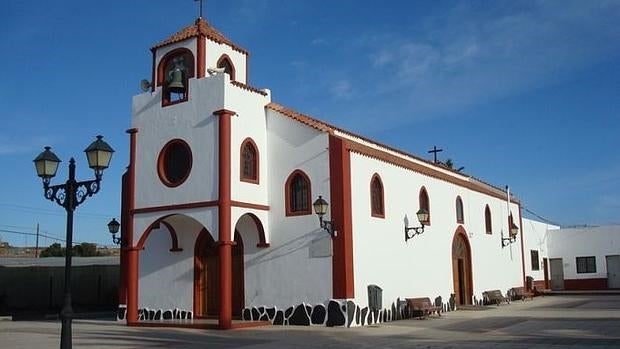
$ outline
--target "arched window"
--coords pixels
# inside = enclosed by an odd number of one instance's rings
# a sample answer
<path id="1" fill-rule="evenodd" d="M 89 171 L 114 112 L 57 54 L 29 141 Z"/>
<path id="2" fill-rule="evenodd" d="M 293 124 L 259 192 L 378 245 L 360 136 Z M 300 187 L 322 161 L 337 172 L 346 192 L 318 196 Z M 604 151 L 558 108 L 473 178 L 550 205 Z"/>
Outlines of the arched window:
<path id="1" fill-rule="evenodd" d="M 430 225 L 431 219 L 430 201 L 429 198 L 427 191 L 424 186 L 420 189 L 419 198 L 419 205 L 420 209 L 425 209 L 428 213 L 428 217 L 426 222 L 420 222 L 426 225 Z"/>
<path id="2" fill-rule="evenodd" d="M 224 68 L 225 73 L 230 75 L 230 80 L 234 81 L 235 79 L 235 69 L 233 64 L 228 55 L 224 54 L 219 59 L 217 63 L 217 67 L 220 68 Z"/>
<path id="3" fill-rule="evenodd" d="M 240 180 L 246 182 L 258 184 L 259 182 L 259 156 L 258 149 L 256 145 L 251 138 L 246 138 L 243 142 L 241 146 L 240 155 Z"/>
<path id="4" fill-rule="evenodd" d="M 157 86 L 162 86 L 162 106 L 174 104 L 187 101 L 189 89 L 189 79 L 194 77 L 194 57 L 191 51 L 185 48 L 179 48 L 167 53 L 160 61 L 157 71 Z"/>
<path id="5" fill-rule="evenodd" d="M 462 224 L 464 223 L 464 219 L 463 204 L 462 200 L 460 196 L 457 196 L 456 201 L 456 219 L 457 223 Z"/>
<path id="6" fill-rule="evenodd" d="M 488 205 L 486 205 L 485 210 L 485 229 L 487 234 L 492 234 L 492 222 L 491 213 L 490 209 Z"/>
<path id="7" fill-rule="evenodd" d="M 302 170 L 296 170 L 287 178 L 285 192 L 286 190 L 286 215 L 289 216 L 312 214 L 311 207 L 311 184 L 307 175 Z"/>
<path id="8" fill-rule="evenodd" d="M 383 185 L 379 175 L 378 174 L 374 174 L 371 180 L 370 188 L 371 204 L 371 215 L 374 217 L 383 218 L 385 217 L 384 202 L 384 194 Z"/>

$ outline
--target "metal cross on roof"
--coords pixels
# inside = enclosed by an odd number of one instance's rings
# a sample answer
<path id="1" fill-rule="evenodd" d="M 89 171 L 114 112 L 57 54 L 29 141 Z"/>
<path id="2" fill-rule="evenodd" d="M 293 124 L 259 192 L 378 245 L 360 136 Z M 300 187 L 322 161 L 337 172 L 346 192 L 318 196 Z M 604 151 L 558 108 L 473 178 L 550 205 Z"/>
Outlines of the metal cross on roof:
<path id="1" fill-rule="evenodd" d="M 203 0 L 194 0 L 195 2 L 199 2 L 199 18 L 202 18 L 203 16 Z"/>
<path id="2" fill-rule="evenodd" d="M 437 154 L 438 152 L 442 152 L 443 150 L 444 149 L 439 149 L 435 146 L 434 145 L 433 149 L 428 151 L 428 153 L 433 153 L 434 155 L 434 163 L 437 163 Z"/>

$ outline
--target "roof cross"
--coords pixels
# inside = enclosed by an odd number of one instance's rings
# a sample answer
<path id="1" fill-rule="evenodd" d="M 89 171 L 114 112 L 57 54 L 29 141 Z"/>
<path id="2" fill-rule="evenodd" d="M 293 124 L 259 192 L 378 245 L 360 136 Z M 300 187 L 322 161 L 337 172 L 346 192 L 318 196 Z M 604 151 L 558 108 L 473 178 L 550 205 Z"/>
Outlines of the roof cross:
<path id="1" fill-rule="evenodd" d="M 203 16 L 203 0 L 194 0 L 195 2 L 199 2 L 199 18 L 202 18 Z"/>
<path id="2" fill-rule="evenodd" d="M 437 163 L 437 154 L 438 152 L 442 152 L 444 150 L 442 149 L 437 149 L 436 145 L 435 147 L 434 145 L 433 149 L 428 151 L 428 153 L 433 153 L 434 155 L 434 163 Z"/>

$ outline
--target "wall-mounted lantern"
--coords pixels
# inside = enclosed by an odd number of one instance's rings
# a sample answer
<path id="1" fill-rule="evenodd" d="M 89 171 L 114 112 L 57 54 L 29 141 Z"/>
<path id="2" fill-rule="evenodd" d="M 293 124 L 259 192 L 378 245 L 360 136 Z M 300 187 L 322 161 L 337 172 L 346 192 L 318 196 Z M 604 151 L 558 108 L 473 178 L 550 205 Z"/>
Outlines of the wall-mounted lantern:
<path id="1" fill-rule="evenodd" d="M 317 200 L 313 203 L 313 207 L 315 212 L 319 218 L 320 226 L 322 228 L 330 234 L 334 239 L 337 235 L 337 231 L 335 229 L 335 224 L 334 220 L 328 221 L 330 220 L 324 220 L 323 217 L 326 213 L 329 205 L 327 201 L 322 198 L 320 195 Z"/>
<path id="2" fill-rule="evenodd" d="M 424 223 L 422 222 L 427 222 L 428 220 L 429 215 L 428 211 L 422 208 L 416 213 L 416 214 L 421 226 L 417 227 L 407 227 L 406 223 L 404 228 L 405 234 L 405 242 L 417 235 L 422 234 L 424 231 Z M 413 230 L 414 231 L 410 236 L 409 231 Z"/>
<path id="3" fill-rule="evenodd" d="M 513 223 L 512 222 L 509 233 L 509 237 L 503 237 L 503 232 L 502 234 L 502 238 L 501 242 L 502 248 L 503 248 L 511 244 L 516 241 L 516 237 L 518 233 L 519 229 L 520 228 Z"/>

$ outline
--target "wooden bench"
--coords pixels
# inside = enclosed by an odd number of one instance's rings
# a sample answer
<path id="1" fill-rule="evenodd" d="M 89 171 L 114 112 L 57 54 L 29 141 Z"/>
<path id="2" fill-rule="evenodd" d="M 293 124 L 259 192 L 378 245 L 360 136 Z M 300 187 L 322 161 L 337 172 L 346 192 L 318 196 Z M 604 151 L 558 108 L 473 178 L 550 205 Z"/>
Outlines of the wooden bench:
<path id="1" fill-rule="evenodd" d="M 413 317 L 418 317 L 422 318 L 431 315 L 435 313 L 439 316 L 441 316 L 442 306 L 434 306 L 429 297 L 422 297 L 420 298 L 406 298 L 407 305 L 409 313 Z"/>
<path id="2" fill-rule="evenodd" d="M 509 298 L 503 296 L 500 290 L 490 290 L 488 291 L 484 291 L 483 294 L 483 303 L 486 305 L 491 304 L 495 304 L 499 306 L 501 303 L 506 302 L 508 305 L 510 302 Z"/>
<path id="3" fill-rule="evenodd" d="M 525 302 L 526 298 L 533 299 L 534 293 L 530 291 L 526 291 L 524 287 L 514 287 L 510 289 L 510 297 L 513 301 L 516 300 L 521 300 Z"/>

